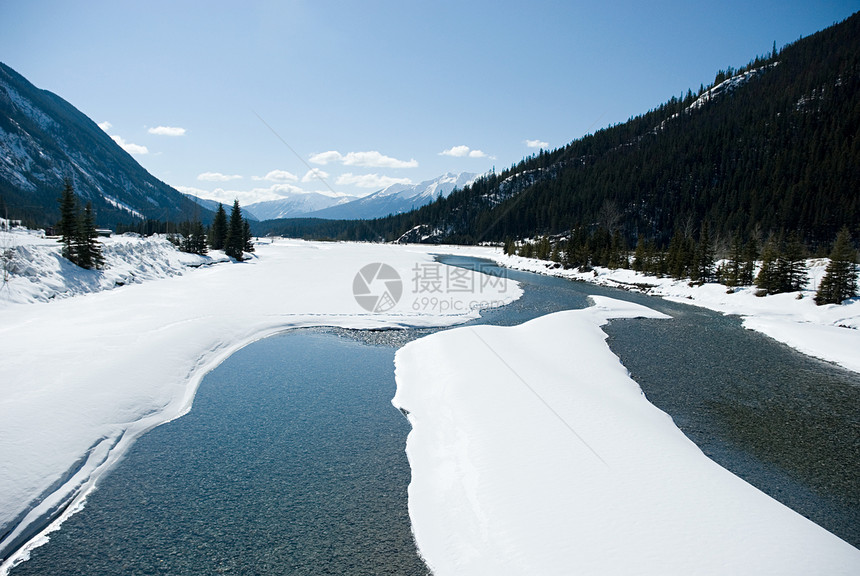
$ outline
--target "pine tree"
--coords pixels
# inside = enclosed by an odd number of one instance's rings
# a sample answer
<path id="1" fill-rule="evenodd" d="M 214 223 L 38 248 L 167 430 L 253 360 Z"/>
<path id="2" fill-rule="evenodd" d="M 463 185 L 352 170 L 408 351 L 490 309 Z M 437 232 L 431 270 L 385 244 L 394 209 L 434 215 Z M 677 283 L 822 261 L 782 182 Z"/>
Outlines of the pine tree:
<path id="1" fill-rule="evenodd" d="M 754 273 L 757 259 L 759 255 L 758 250 L 758 244 L 755 238 L 751 237 L 744 246 L 744 254 L 743 265 L 740 272 L 739 279 L 739 285 L 744 286 L 749 286 L 753 284 L 755 276 Z"/>
<path id="2" fill-rule="evenodd" d="M 98 269 L 103 266 L 104 260 L 94 223 L 92 208 L 92 204 L 88 202 L 82 215 L 79 220 L 78 233 L 75 239 L 75 249 L 77 256 L 76 264 L 82 268 L 91 269 Z"/>
<path id="3" fill-rule="evenodd" d="M 701 228 L 699 241 L 696 245 L 694 255 L 694 260 L 691 272 L 691 280 L 702 283 L 709 282 L 713 277 L 715 261 L 714 249 L 711 244 L 708 222 L 703 222 Z"/>
<path id="4" fill-rule="evenodd" d="M 207 234 L 202 224 L 197 218 L 193 222 L 188 222 L 184 223 L 183 228 L 184 239 L 180 246 L 180 250 L 189 253 L 204 255 L 208 252 L 207 245 Z"/>
<path id="5" fill-rule="evenodd" d="M 253 253 L 255 250 L 253 242 L 253 237 L 249 221 L 247 219 L 243 219 L 244 245 L 243 250 L 246 252 Z"/>
<path id="6" fill-rule="evenodd" d="M 646 242 L 643 236 L 639 234 L 634 253 L 634 257 L 632 265 L 633 270 L 640 272 L 647 271 L 648 265 L 646 262 Z"/>
<path id="7" fill-rule="evenodd" d="M 210 231 L 209 245 L 214 250 L 220 250 L 224 249 L 227 235 L 228 226 L 226 212 L 223 206 L 223 204 L 219 203 Z"/>
<path id="8" fill-rule="evenodd" d="M 852 245 L 850 233 L 847 227 L 843 227 L 838 234 L 830 256 L 830 262 L 827 267 L 825 273 L 815 297 L 816 304 L 840 304 L 845 300 L 856 295 L 858 274 L 856 264 L 857 254 Z"/>
<path id="9" fill-rule="evenodd" d="M 783 251 L 781 259 L 781 278 L 784 283 L 781 291 L 790 292 L 802 290 L 807 281 L 807 277 L 805 265 L 805 250 L 801 242 L 799 237 L 796 233 L 792 233 Z"/>
<path id="10" fill-rule="evenodd" d="M 744 265 L 744 247 L 741 234 L 738 232 L 734 235 L 731 247 L 729 257 L 724 268 L 724 272 L 721 280 L 726 286 L 733 287 L 741 285 L 742 270 Z"/>
<path id="11" fill-rule="evenodd" d="M 67 178 L 64 182 L 64 188 L 59 200 L 60 204 L 61 219 L 58 225 L 61 237 L 60 241 L 63 245 L 62 252 L 62 256 L 75 263 L 77 262 L 76 245 L 76 241 L 79 235 L 78 228 L 79 222 L 77 201 L 71 181 Z"/>
<path id="12" fill-rule="evenodd" d="M 762 263 L 760 271 L 755 280 L 755 285 L 767 295 L 779 293 L 782 284 L 779 267 L 779 253 L 776 239 L 770 238 L 765 245 L 762 254 Z"/>
<path id="13" fill-rule="evenodd" d="M 245 236 L 244 225 L 238 200 L 237 198 L 234 202 L 227 230 L 226 238 L 224 244 L 224 250 L 226 255 L 239 261 L 243 261 L 243 250 L 245 243 Z"/>

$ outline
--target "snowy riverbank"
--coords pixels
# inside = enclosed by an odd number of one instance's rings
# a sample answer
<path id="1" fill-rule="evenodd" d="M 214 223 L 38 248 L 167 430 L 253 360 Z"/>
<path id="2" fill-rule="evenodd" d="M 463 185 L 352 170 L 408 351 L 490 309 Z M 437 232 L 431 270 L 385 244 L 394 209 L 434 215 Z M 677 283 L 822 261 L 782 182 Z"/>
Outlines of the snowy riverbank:
<path id="1" fill-rule="evenodd" d="M 731 532 L 765 533 L 747 538 L 792 560 L 798 550 L 813 558 L 815 571 L 830 571 L 824 552 L 857 570 L 857 551 L 746 485 L 705 458 L 641 393 L 606 347 L 598 326 L 610 317 L 655 315 L 649 309 L 599 298 L 600 307 L 549 316 L 510 330 L 484 327 L 431 336 L 406 347 L 397 357 L 397 405 L 409 410 L 415 428 L 408 447 L 413 473 L 410 506 L 421 551 L 438 571 L 485 568 L 506 557 L 510 574 L 532 560 L 540 573 L 568 573 L 577 562 L 596 573 L 629 572 L 631 556 L 655 562 L 677 558 L 680 573 L 704 572 L 724 565 L 720 551 L 728 549 L 745 562 L 752 549 L 729 540 Z M 84 273 L 60 260 L 56 241 L 21 232 L 4 239 L 4 249 L 23 255 L 9 260 L 0 297 L 0 343 L 4 350 L 4 374 L 0 389 L 0 557 L 11 543 L 46 516 L 74 511 L 98 480 L 145 430 L 186 413 L 202 376 L 235 351 L 256 339 L 294 327 L 326 325 L 359 328 L 454 325 L 476 316 L 478 309 L 506 304 L 523 292 L 512 282 L 434 263 L 432 254 L 443 253 L 494 259 L 508 266 L 550 273 L 540 261 L 516 261 L 494 248 L 318 243 L 281 239 L 263 242 L 248 263 L 232 263 L 222 255 L 203 257 L 180 254 L 163 238 L 116 237 L 105 241 L 108 269 Z M 855 349 L 857 329 L 858 305 L 815 308 L 811 300 L 724 293 L 726 288 L 659 281 L 648 292 L 694 304 L 715 306 L 729 295 L 724 312 L 748 315 L 747 326 L 781 322 L 797 331 L 799 343 L 814 343 L 821 328 L 830 341 L 836 333 Z M 628 271 L 600 271 L 586 279 L 610 285 L 650 282 Z M 720 498 L 733 499 L 762 514 L 752 518 Z M 681 532 L 722 543 L 706 550 Z M 642 536 L 655 521 L 665 541 Z M 2 564 L 0 575 L 27 553 L 25 548 Z M 714 488 L 713 500 L 701 500 L 701 481 Z M 703 524 L 689 511 L 704 506 L 709 515 Z M 787 526 L 774 543 L 773 523 Z M 573 534 L 557 547 L 558 529 Z M 436 503 L 437 491 L 451 499 Z M 590 495 L 584 503 L 576 491 Z"/>
<path id="2" fill-rule="evenodd" d="M 646 294 L 742 317 L 745 328 L 760 332 L 805 354 L 831 362 L 860 373 L 860 297 L 853 298 L 848 304 L 816 306 L 812 298 L 828 264 L 826 259 L 807 260 L 809 282 L 806 290 L 757 298 L 755 287 L 738 288 L 730 292 L 726 286 L 714 283 L 692 287 L 688 281 L 654 277 L 623 269 L 596 268 L 594 272 L 583 273 L 554 266 L 552 262 L 506 255 L 496 252 L 491 259 L 508 268 L 568 278 L 611 287 L 640 291 Z"/>
<path id="3" fill-rule="evenodd" d="M 681 433 L 668 416 L 650 404 L 606 345 L 600 326 L 613 317 L 666 317 L 642 306 L 594 296 L 595 307 L 552 314 L 515 327 L 475 326 L 437 333 L 408 344 L 396 356 L 397 393 L 392 403 L 408 412 L 413 428 L 406 445 L 414 477 L 409 490 L 410 514 L 419 548 L 436 576 L 479 574 L 853 574 L 860 571 L 859 551 L 715 464 Z"/>
<path id="4" fill-rule="evenodd" d="M 137 436 L 150 428 L 187 412 L 201 377 L 235 351 L 253 341 L 289 328 L 320 325 L 362 328 L 453 325 L 477 316 L 477 308 L 503 304 L 522 295 L 518 286 L 498 278 L 466 274 L 434 262 L 429 248 L 274 240 L 257 246 L 257 256 L 246 263 L 223 263 L 191 270 L 185 256 L 174 252 L 161 279 L 120 286 L 110 280 L 116 269 L 94 272 L 73 271 L 91 277 L 90 289 L 65 289 L 78 281 L 61 271 L 49 274 L 57 247 L 56 241 L 18 237 L 13 248 L 40 255 L 31 261 L 36 273 L 13 275 L 4 286 L 6 302 L 0 308 L 0 345 L 5 353 L 0 384 L 0 509 L 0 557 L 9 553 L 8 546 L 47 515 L 73 511 L 102 474 L 114 464 Z M 57 295 L 48 302 L 33 302 L 29 295 L 46 293 L 21 287 L 50 284 L 30 281 L 41 269 L 49 279 L 64 279 L 50 289 Z M 106 253 L 128 240 L 140 244 L 127 253 L 169 250 L 160 240 L 118 238 L 105 241 Z M 16 558 L 7 558 L 0 573 L 4 573 Z M 121 269 L 136 265 L 118 264 Z"/>

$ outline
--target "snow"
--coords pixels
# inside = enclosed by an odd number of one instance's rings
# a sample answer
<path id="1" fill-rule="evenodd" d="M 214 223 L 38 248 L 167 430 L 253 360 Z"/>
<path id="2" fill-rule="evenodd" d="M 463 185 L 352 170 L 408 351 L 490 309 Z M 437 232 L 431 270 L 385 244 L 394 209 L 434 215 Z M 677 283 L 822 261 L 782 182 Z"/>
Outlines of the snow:
<path id="1" fill-rule="evenodd" d="M 859 551 L 715 464 L 676 428 L 670 417 L 650 404 L 605 343 L 600 326 L 613 317 L 662 317 L 646 307 L 594 296 L 595 307 L 551 314 L 516 327 L 476 326 L 436 333 L 406 345 L 396 355 L 397 392 L 393 404 L 407 412 L 413 428 L 406 445 L 413 476 L 409 489 L 409 511 L 419 549 L 435 576 L 481 574 L 860 574 Z"/>
<path id="2" fill-rule="evenodd" d="M 439 292 L 436 304 L 416 307 L 421 293 L 413 290 L 414 270 L 444 278 L 447 267 L 434 263 L 429 248 L 277 240 L 257 246 L 256 256 L 247 262 L 188 268 L 214 259 L 170 253 L 165 239 L 115 238 L 104 241 L 110 267 L 102 272 L 70 272 L 57 256 L 57 241 L 16 231 L 13 248 L 31 267 L 17 272 L 0 288 L 0 345 L 3 351 L 3 374 L 0 389 L 0 535 L 11 529 L 0 550 L 39 517 L 62 505 L 71 504 L 59 521 L 81 506 L 86 494 L 141 433 L 188 411 L 197 386 L 205 374 L 238 349 L 255 340 L 294 327 L 327 325 L 360 328 L 452 325 L 478 316 L 477 307 L 498 306 L 522 295 L 514 283 L 478 282 L 480 292 Z M 353 296 L 354 277 L 364 265 L 384 262 L 394 268 L 401 278 L 402 295 L 396 306 L 382 313 L 367 312 Z M 0 575 L 27 555 L 26 548 L 4 562 Z M 134 284 L 146 268 L 158 279 Z M 127 282 L 117 288 L 117 277 Z M 44 535 L 30 544 L 44 542 Z M 387 285 L 375 284 L 375 292 Z"/>
<path id="3" fill-rule="evenodd" d="M 725 80 L 702 93 L 688 108 L 688 110 L 697 109 L 704 106 L 712 100 L 727 93 L 731 92 L 762 73 L 773 67 L 777 66 L 780 62 L 774 62 L 768 65 L 746 71 L 731 77 Z"/>
<path id="4" fill-rule="evenodd" d="M 599 326 L 611 317 L 660 316 L 641 306 L 595 297 L 593 308 L 547 316 L 515 328 L 478 327 L 439 333 L 407 345 L 397 356 L 395 405 L 406 410 L 414 428 L 406 446 L 413 472 L 409 507 L 419 548 L 436 573 L 714 573 L 858 573 L 858 551 L 716 466 L 682 435 L 666 415 L 650 405 L 605 344 Z M 497 248 L 383 245 L 272 240 L 260 244 L 250 261 L 235 264 L 218 252 L 202 257 L 178 253 L 164 237 L 119 236 L 103 240 L 107 269 L 81 272 L 60 257 L 57 240 L 20 229 L 0 235 L 5 278 L 0 288 L 0 344 L 3 350 L 3 376 L 0 380 L 0 524 L 0 555 L 15 536 L 50 512 L 66 509 L 50 526 L 0 566 L 3 575 L 85 502 L 85 497 L 142 432 L 187 413 L 202 377 L 235 351 L 253 341 L 290 328 L 322 325 L 364 328 L 455 325 L 476 316 L 480 308 L 503 305 L 523 293 L 514 283 L 480 275 L 464 283 L 463 271 L 434 263 L 431 254 L 446 253 L 497 259 L 506 265 L 549 273 L 545 263 L 503 256 Z M 650 283 L 650 293 L 747 316 L 748 327 L 771 332 L 800 348 L 845 337 L 844 362 L 857 347 L 858 325 L 858 305 L 814 307 L 808 295 L 755 298 L 748 290 L 729 295 L 719 285 L 696 286 L 619 271 L 600 270 L 588 279 L 610 285 Z M 378 312 L 366 311 L 352 293 L 366 280 L 374 295 L 385 289 L 393 300 L 375 300 Z M 372 275 L 384 263 L 396 270 L 400 283 Z M 811 274 L 817 283 L 823 262 Z"/>
<path id="5" fill-rule="evenodd" d="M 746 287 L 735 289 L 729 293 L 729 287 L 719 284 L 690 285 L 689 281 L 650 276 L 626 269 L 595 268 L 595 272 L 582 273 L 575 270 L 565 270 L 551 262 L 497 253 L 491 257 L 500 264 L 511 268 L 558 276 L 607 286 L 639 291 L 673 301 L 699 306 L 723 313 L 741 316 L 745 328 L 761 332 L 808 355 L 835 363 L 850 370 L 860 373 L 860 298 L 853 298 L 840 305 L 817 306 L 813 299 L 828 262 L 828 259 L 811 259 L 806 262 L 809 280 L 807 288 L 801 291 L 760 297 L 756 296 L 756 287 Z"/>
<path id="6" fill-rule="evenodd" d="M 120 286 L 179 275 L 190 269 L 229 261 L 221 252 L 213 256 L 201 256 L 179 252 L 163 235 L 145 238 L 132 234 L 100 239 L 106 265 L 103 271 L 85 270 L 73 265 L 61 256 L 61 247 L 56 238 L 45 237 L 43 231 L 30 231 L 20 228 L 12 233 L 0 231 L 0 249 L 4 250 L 3 267 L 9 277 L 0 286 L 0 310 L 16 303 L 43 302 L 116 288 Z"/>

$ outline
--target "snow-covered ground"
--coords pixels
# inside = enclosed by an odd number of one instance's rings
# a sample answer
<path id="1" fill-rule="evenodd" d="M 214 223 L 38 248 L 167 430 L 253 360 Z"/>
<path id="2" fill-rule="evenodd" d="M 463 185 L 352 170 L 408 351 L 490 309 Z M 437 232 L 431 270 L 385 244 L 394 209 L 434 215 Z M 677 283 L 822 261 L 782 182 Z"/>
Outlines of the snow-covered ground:
<path id="1" fill-rule="evenodd" d="M 594 296 L 595 307 L 552 314 L 515 327 L 475 326 L 436 333 L 406 345 L 396 355 L 397 393 L 392 403 L 407 412 L 413 427 L 406 445 L 413 477 L 409 490 L 409 510 L 418 547 L 435 575 L 610 574 L 668 575 L 707 574 L 860 574 L 860 551 L 718 466 L 685 437 L 666 414 L 651 405 L 606 344 L 600 326 L 613 317 L 662 317 L 645 306 Z"/>
<path id="2" fill-rule="evenodd" d="M 413 469 L 410 508 L 420 549 L 439 574 L 456 571 L 515 573 L 571 573 L 577 564 L 602 574 L 636 572 L 640 566 L 677 565 L 676 573 L 735 572 L 742 560 L 745 573 L 774 572 L 819 573 L 858 572 L 857 551 L 792 513 L 707 460 L 672 424 L 670 419 L 649 404 L 604 343 L 598 325 L 611 316 L 654 316 L 649 309 L 598 298 L 598 307 L 546 317 L 511 329 L 484 327 L 432 336 L 405 347 L 397 356 L 397 404 L 409 410 L 415 428 L 407 446 Z M 84 273 L 61 260 L 57 241 L 19 230 L 0 238 L 4 276 L 0 291 L 0 345 L 3 349 L 0 412 L 0 535 L 9 529 L 0 549 L 37 518 L 68 505 L 67 514 L 77 509 L 97 480 L 145 430 L 186 413 L 202 376 L 236 350 L 257 339 L 293 327 L 328 325 L 358 328 L 455 325 L 477 315 L 477 309 L 506 304 L 522 294 L 514 283 L 437 264 L 430 254 L 449 253 L 494 258 L 511 267 L 539 267 L 534 261 L 517 262 L 493 248 L 317 243 L 281 239 L 263 242 L 247 263 L 179 254 L 162 238 L 115 237 L 104 241 L 108 269 Z M 809 298 L 756 297 L 732 294 L 724 311 L 749 315 L 747 322 L 783 322 L 797 329 L 799 343 L 815 344 L 810 328 L 856 336 L 858 324 L 856 305 L 814 309 Z M 665 296 L 716 307 L 726 289 L 714 286 L 700 288 L 654 279 Z M 643 282 L 643 277 L 600 271 L 598 282 Z M 28 553 L 26 549 L 2 563 L 0 574 Z M 754 543 L 769 553 L 752 559 Z M 774 555 L 784 555 L 785 563 L 765 564 Z"/>
<path id="3" fill-rule="evenodd" d="M 180 275 L 192 268 L 228 261 L 221 251 L 210 256 L 201 256 L 180 252 L 163 236 L 144 238 L 132 234 L 101 239 L 105 265 L 103 271 L 83 270 L 61 257 L 57 238 L 45 237 L 43 232 L 19 228 L 11 232 L 0 230 L 0 272 L 5 274 L 0 280 L 0 310 L 9 305 L 17 303 L 42 302 L 106 290 L 129 284 Z"/>
<path id="4" fill-rule="evenodd" d="M 212 259 L 186 256 L 172 251 L 163 239 L 113 238 L 104 242 L 110 268 L 101 272 L 68 271 L 57 257 L 57 242 L 21 232 L 6 240 L 8 250 L 25 255 L 27 268 L 17 256 L 10 262 L 8 279 L 0 288 L 0 347 L 3 351 L 0 403 L 0 534 L 12 530 L 0 543 L 0 550 L 40 516 L 70 504 L 74 511 L 86 493 L 143 431 L 184 414 L 190 407 L 197 386 L 205 374 L 239 348 L 255 340 L 292 327 L 328 325 L 356 328 L 453 325 L 477 316 L 477 309 L 509 302 L 523 293 L 517 285 L 481 275 L 448 274 L 449 267 L 434 263 L 429 248 L 275 240 L 257 246 L 256 256 L 245 263 L 228 263 L 189 269 Z M 388 294 L 366 310 L 353 293 L 364 291 L 365 299 Z M 136 284 L 128 283 L 149 273 L 162 278 Z M 149 254 L 162 263 L 156 266 L 138 263 Z M 8 557 L 1 574 L 16 560 Z M 118 287 L 114 278 L 124 278 L 125 285 Z"/>
<path id="5" fill-rule="evenodd" d="M 692 287 L 689 282 L 644 275 L 631 270 L 596 268 L 596 272 L 582 273 L 553 266 L 552 262 L 505 255 L 497 252 L 492 258 L 502 265 L 510 268 L 580 280 L 606 286 L 640 291 L 647 294 L 742 317 L 745 328 L 761 332 L 808 355 L 835 363 L 853 371 L 860 372 L 860 298 L 854 298 L 844 304 L 817 306 L 812 299 L 823 276 L 828 261 L 823 259 L 807 260 L 809 283 L 804 291 L 760 297 L 756 297 L 756 287 L 737 288 L 730 293 L 726 286 L 713 283 Z"/>

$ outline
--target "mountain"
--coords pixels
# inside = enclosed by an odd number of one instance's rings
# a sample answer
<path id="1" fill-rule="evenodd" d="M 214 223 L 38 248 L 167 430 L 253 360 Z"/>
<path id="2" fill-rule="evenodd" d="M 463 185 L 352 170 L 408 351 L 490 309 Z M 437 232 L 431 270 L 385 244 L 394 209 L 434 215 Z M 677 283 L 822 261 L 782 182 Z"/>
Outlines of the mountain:
<path id="1" fill-rule="evenodd" d="M 199 206 L 213 213 L 217 211 L 219 203 L 223 205 L 224 209 L 229 213 L 233 203 L 225 203 L 214 200 L 201 198 L 189 193 L 183 193 L 183 195 Z M 248 207 L 240 206 L 242 217 L 250 221 L 258 221 L 259 219 L 246 208 Z"/>
<path id="2" fill-rule="evenodd" d="M 303 215 L 308 217 L 339 220 L 370 219 L 407 212 L 425 205 L 441 197 L 447 197 L 454 189 L 461 189 L 472 183 L 478 175 L 464 172 L 458 174 L 448 173 L 436 178 L 413 185 L 395 184 L 365 197 Z"/>
<path id="3" fill-rule="evenodd" d="M 54 224 L 59 218 L 58 200 L 65 178 L 71 179 L 80 201 L 92 203 L 98 225 L 107 226 L 149 219 L 181 221 L 198 216 L 205 221 L 211 219 L 211 212 L 203 209 L 174 189 L 151 175 L 89 118 L 57 95 L 35 87 L 22 76 L 0 62 L 0 210 L 7 210 L 9 215 L 34 225 L 42 226 Z"/>
<path id="4" fill-rule="evenodd" d="M 726 247 L 737 236 L 760 244 L 770 236 L 794 235 L 812 251 L 825 252 L 841 227 L 848 226 L 854 238 L 860 238 L 860 12 L 838 24 L 750 62 L 739 70 L 720 70 L 711 86 L 673 98 L 655 109 L 576 140 L 563 147 L 529 157 L 507 170 L 482 176 L 466 188 L 412 212 L 367 222 L 283 222 L 266 230 L 276 234 L 279 228 L 308 237 L 472 243 L 547 236 L 561 239 L 577 235 L 584 242 L 601 235 L 629 248 L 641 239 L 664 251 L 673 237 L 697 238 L 705 229 L 716 246 Z"/>
<path id="5" fill-rule="evenodd" d="M 310 193 L 294 193 L 281 199 L 250 204 L 243 209 L 260 221 L 302 216 L 347 202 L 355 198 L 351 196 L 334 197 L 312 192 Z"/>

